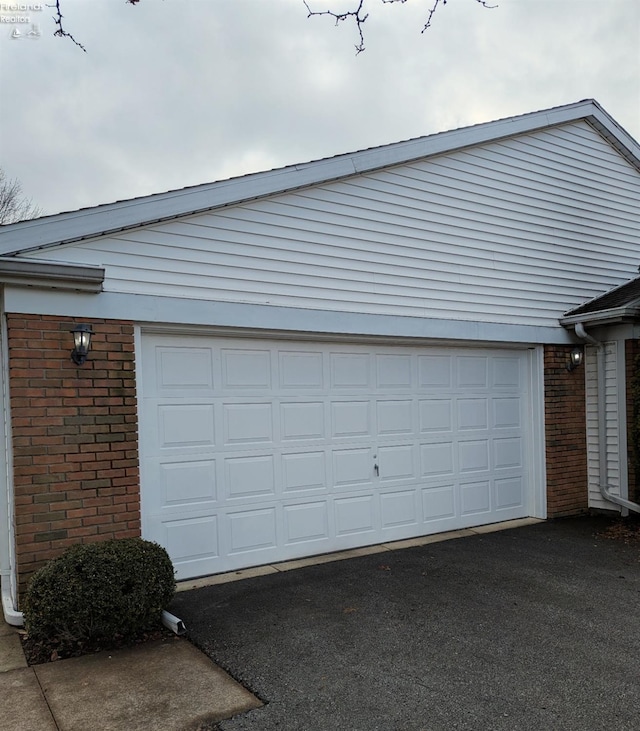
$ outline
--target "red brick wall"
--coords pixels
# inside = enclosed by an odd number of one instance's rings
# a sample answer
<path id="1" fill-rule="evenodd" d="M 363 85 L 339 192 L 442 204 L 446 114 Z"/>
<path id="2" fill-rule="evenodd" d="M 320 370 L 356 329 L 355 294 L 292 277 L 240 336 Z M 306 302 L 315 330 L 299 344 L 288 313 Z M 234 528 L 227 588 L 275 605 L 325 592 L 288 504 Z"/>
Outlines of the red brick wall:
<path id="1" fill-rule="evenodd" d="M 547 487 L 547 504 L 548 518 L 579 513 L 588 510 L 588 500 L 585 397 L 585 369 L 583 364 L 571 372 L 565 369 L 573 346 L 545 346 L 544 360 L 545 415 Z"/>
<path id="2" fill-rule="evenodd" d="M 79 320 L 50 316 L 8 314 L 9 381 L 13 442 L 13 458 L 16 520 L 16 552 L 20 591 L 24 589 L 31 574 L 47 560 L 58 555 L 69 545 L 117 537 L 139 536 L 140 532 L 140 509 L 137 420 L 134 360 L 133 325 L 129 322 L 81 319 L 91 324 L 94 334 L 89 358 L 83 366 L 76 366 L 69 356 L 73 345 L 70 331 Z"/>
<path id="3" fill-rule="evenodd" d="M 640 340 L 626 340 L 625 345 L 626 391 L 627 437 L 628 471 L 628 490 L 629 498 L 634 501 L 640 500 L 640 446 L 637 442 L 640 438 L 640 428 L 635 427 L 634 422 L 640 418 L 640 393 L 636 394 L 640 389 L 640 376 L 638 372 L 640 368 Z"/>

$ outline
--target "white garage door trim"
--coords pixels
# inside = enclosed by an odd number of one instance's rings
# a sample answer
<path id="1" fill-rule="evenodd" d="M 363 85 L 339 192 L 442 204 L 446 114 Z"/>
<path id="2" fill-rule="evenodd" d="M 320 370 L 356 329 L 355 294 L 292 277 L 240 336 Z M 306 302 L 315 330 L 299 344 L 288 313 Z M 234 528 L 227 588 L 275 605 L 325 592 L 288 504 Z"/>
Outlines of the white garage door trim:
<path id="1" fill-rule="evenodd" d="M 527 516 L 543 517 L 541 427 L 536 350 L 330 343 L 144 332 L 138 342 L 138 383 L 140 426 L 142 534 L 168 548 L 180 579 Z"/>

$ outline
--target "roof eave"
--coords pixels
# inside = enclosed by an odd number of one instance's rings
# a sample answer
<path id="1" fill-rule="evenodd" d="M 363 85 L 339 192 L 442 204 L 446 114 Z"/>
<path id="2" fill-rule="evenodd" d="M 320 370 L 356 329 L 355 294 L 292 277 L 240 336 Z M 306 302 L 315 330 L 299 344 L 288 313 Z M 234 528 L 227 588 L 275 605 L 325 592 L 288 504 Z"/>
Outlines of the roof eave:
<path id="1" fill-rule="evenodd" d="M 635 303 L 630 305 L 587 313 L 566 316 L 559 319 L 560 324 L 564 327 L 570 328 L 578 324 L 593 326 L 602 325 L 610 325 L 636 321 L 640 319 L 640 304 Z"/>

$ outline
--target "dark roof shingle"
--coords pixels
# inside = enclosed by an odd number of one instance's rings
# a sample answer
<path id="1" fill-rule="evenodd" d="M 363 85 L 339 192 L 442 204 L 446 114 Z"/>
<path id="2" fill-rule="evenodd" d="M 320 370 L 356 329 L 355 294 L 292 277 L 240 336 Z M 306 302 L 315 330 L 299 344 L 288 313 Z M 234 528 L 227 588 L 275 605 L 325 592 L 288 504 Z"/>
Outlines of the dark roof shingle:
<path id="1" fill-rule="evenodd" d="M 610 291 L 591 300 L 580 306 L 565 313 L 565 317 L 594 313 L 617 308 L 634 303 L 636 300 L 640 301 L 640 276 L 630 281 L 619 286 Z"/>

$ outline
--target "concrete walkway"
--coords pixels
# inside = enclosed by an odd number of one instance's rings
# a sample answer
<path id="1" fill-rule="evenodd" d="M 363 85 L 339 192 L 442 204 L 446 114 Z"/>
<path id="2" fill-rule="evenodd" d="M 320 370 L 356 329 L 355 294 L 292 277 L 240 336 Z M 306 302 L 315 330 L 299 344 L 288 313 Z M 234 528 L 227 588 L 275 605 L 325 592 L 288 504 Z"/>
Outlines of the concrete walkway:
<path id="1" fill-rule="evenodd" d="M 258 700 L 186 640 L 179 638 L 151 642 L 131 648 L 27 667 L 17 631 L 3 623 L 0 627 L 0 731 L 154 731 L 204 731 L 214 728 L 216 722 L 261 706 Z"/>

